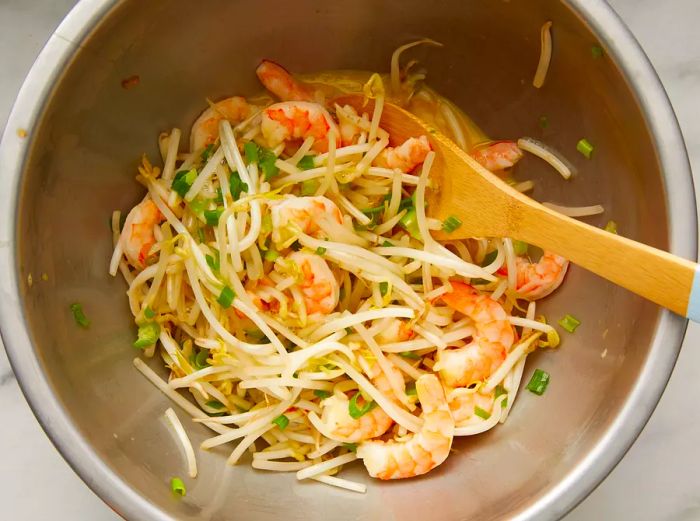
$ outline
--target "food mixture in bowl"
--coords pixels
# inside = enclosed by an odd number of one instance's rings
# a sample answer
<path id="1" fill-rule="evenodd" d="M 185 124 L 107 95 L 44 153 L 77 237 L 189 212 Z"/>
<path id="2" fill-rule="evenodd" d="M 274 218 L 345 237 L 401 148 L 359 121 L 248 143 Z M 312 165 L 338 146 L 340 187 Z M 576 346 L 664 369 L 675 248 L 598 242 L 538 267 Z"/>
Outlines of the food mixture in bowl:
<path id="1" fill-rule="evenodd" d="M 536 310 L 536 302 L 560 286 L 569 265 L 565 259 L 507 238 L 435 241 L 430 230 L 454 231 L 462 224 L 455 216 L 440 222 L 425 216 L 425 194 L 431 187 L 430 171 L 434 156 L 428 136 L 417 136 L 396 144 L 380 124 L 384 102 L 400 104 L 447 135 L 485 167 L 509 181 L 509 171 L 523 154 L 516 142 L 490 140 L 457 107 L 423 84 L 424 76 L 413 60 L 400 67 L 401 54 L 414 45 L 436 43 L 425 39 L 399 48 L 392 57 L 390 75 L 339 71 L 295 78 L 272 61 L 263 61 L 256 71 L 267 92 L 253 98 L 234 97 L 212 103 L 192 125 L 188 147 L 177 128 L 159 138 L 163 167 L 155 167 L 144 157 L 136 179 L 148 190 L 143 200 L 129 212 L 121 227 L 119 211 L 113 214 L 114 253 L 110 273 L 121 272 L 129 286 L 127 294 L 139 333 L 135 345 L 146 358 L 158 357 L 170 371 L 166 383 L 138 357 L 134 365 L 189 415 L 215 432 L 201 448 L 231 445 L 230 465 L 250 452 L 254 469 L 296 472 L 298 477 L 362 492 L 365 485 L 337 477 L 342 467 L 360 459 L 372 478 L 405 479 L 430 472 L 448 457 L 454 437 L 480 434 L 505 421 L 514 404 L 528 353 L 538 348 L 558 346 L 558 334 Z M 368 114 L 337 102 L 349 92 L 362 92 L 375 103 Z M 196 475 L 196 455 L 175 413 L 167 413 L 186 450 L 191 477 Z M 565 174 L 567 166 L 535 141 L 524 139 L 520 146 L 549 160 Z M 545 390 L 549 375 L 537 370 L 527 387 L 540 395 Z M 576 328 L 577 320 L 569 316 L 564 327 Z M 515 185 L 522 191 L 532 188 L 528 182 Z"/>

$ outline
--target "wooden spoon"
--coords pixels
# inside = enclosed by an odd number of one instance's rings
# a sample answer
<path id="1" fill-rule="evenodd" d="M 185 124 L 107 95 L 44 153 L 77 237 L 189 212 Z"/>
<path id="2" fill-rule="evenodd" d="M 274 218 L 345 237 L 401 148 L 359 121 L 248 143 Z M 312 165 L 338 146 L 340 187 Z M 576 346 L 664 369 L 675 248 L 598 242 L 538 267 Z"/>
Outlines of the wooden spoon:
<path id="1" fill-rule="evenodd" d="M 604 278 L 678 314 L 700 323 L 700 277 L 698 273 L 698 264 L 565 216 L 547 208 L 509 186 L 483 167 L 448 138 L 404 109 L 391 103 L 384 103 L 381 119 L 381 127 L 388 131 L 393 145 L 398 145 L 410 137 L 427 136 L 436 155 L 430 173 L 431 185 L 437 188 L 427 192 L 428 212 L 431 217 L 443 220 L 449 216 L 456 216 L 464 224 L 452 232 L 436 231 L 432 234 L 437 240 L 460 239 L 471 237 L 507 237 L 520 240 L 558 254 Z M 372 112 L 375 104 L 370 100 L 366 103 L 362 95 L 346 95 L 335 102 L 352 105 L 360 112 Z"/>

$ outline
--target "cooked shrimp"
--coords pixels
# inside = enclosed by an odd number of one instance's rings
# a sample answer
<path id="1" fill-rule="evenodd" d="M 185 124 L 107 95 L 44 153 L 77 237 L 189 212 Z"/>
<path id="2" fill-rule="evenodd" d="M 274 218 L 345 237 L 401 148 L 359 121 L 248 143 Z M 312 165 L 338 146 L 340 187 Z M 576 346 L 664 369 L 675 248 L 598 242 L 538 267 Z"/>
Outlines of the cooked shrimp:
<path id="1" fill-rule="evenodd" d="M 317 313 L 322 314 L 329 314 L 336 308 L 339 298 L 339 285 L 333 273 L 324 259 L 317 254 L 298 251 L 289 255 L 288 259 L 296 263 L 301 272 L 302 278 L 299 286 L 304 297 L 304 301 L 308 315 Z"/>
<path id="2" fill-rule="evenodd" d="M 427 473 L 445 460 L 449 454 L 454 434 L 454 422 L 441 385 L 437 377 L 431 374 L 427 374 L 420 377 L 416 382 L 417 395 L 422 407 L 423 426 L 419 432 L 411 436 L 409 440 L 401 442 L 393 441 L 363 441 L 357 449 L 357 456 L 362 459 L 370 475 L 383 480 L 408 478 Z"/>
<path id="3" fill-rule="evenodd" d="M 311 87 L 297 80 L 282 66 L 270 60 L 263 60 L 257 68 L 256 73 L 259 79 L 265 88 L 283 101 L 314 101 L 314 92 Z"/>
<path id="4" fill-rule="evenodd" d="M 235 96 L 223 100 L 212 105 L 201 114 L 192 126 L 190 137 L 190 147 L 192 152 L 200 150 L 210 144 L 215 142 L 219 135 L 219 122 L 224 119 L 234 122 L 239 122 L 247 118 L 251 113 L 251 107 L 243 97 Z"/>
<path id="5" fill-rule="evenodd" d="M 526 259 L 519 256 L 516 260 L 517 277 L 516 290 L 519 296 L 528 300 L 536 300 L 544 297 L 548 295 L 558 288 L 561 284 L 568 268 L 569 261 L 560 256 L 550 252 L 545 252 L 537 263 L 531 263 Z"/>
<path id="6" fill-rule="evenodd" d="M 485 147 L 474 150 L 469 154 L 486 169 L 492 171 L 497 171 L 512 167 L 522 158 L 523 154 L 515 142 L 509 141 L 499 141 L 491 144 Z"/>
<path id="7" fill-rule="evenodd" d="M 361 133 L 361 128 L 356 123 L 356 122 L 341 111 L 337 111 L 337 115 L 339 123 L 339 128 L 342 144 L 346 146 L 356 143 Z M 359 118 L 355 108 L 349 105 L 343 107 L 344 111 L 350 114 L 355 118 Z"/>
<path id="8" fill-rule="evenodd" d="M 472 418 L 476 413 L 476 407 L 480 408 L 486 413 L 490 414 L 492 410 L 494 401 L 494 393 L 486 395 L 476 391 L 463 388 L 457 388 L 447 393 L 447 399 L 455 422 L 458 426 L 462 423 Z"/>
<path id="9" fill-rule="evenodd" d="M 438 353 L 434 369 L 439 371 L 444 383 L 450 387 L 461 387 L 485 380 L 498 368 L 505 358 L 508 350 L 514 342 L 513 328 L 503 307 L 487 295 L 478 293 L 474 288 L 462 282 L 450 281 L 454 290 L 440 297 L 448 306 L 462 313 L 474 321 L 475 333 L 471 343 L 463 347 L 443 350 Z"/>
<path id="10" fill-rule="evenodd" d="M 422 163 L 427 155 L 431 150 L 430 144 L 426 136 L 421 136 L 418 138 L 412 137 L 408 139 L 398 147 L 388 147 L 381 152 L 375 161 L 378 166 L 388 168 L 397 168 L 405 172 L 410 172 L 418 165 Z"/>
<path id="11" fill-rule="evenodd" d="M 142 202 L 133 208 L 125 219 L 123 233 L 120 240 L 122 248 L 127 258 L 132 265 L 138 268 L 144 268 L 151 248 L 155 244 L 154 227 L 161 222 L 163 218 L 158 208 L 154 202 L 150 199 Z"/>
<path id="12" fill-rule="evenodd" d="M 284 231 L 291 226 L 299 229 L 309 235 L 316 236 L 320 230 L 318 220 L 329 219 L 342 225 L 342 214 L 336 205 L 329 199 L 323 196 L 312 196 L 302 197 L 290 196 L 278 202 L 271 202 L 271 216 L 273 229 L 272 236 L 273 242 L 278 243 L 282 242 L 286 236 Z"/>
<path id="13" fill-rule="evenodd" d="M 262 111 L 261 132 L 268 145 L 273 147 L 290 140 L 301 140 L 312 136 L 315 140 L 312 148 L 318 152 L 327 152 L 329 144 L 329 133 L 333 132 L 336 142 L 336 146 L 340 146 L 340 135 L 336 124 L 326 109 L 316 103 L 297 101 L 290 101 L 271 105 Z"/>
<path id="14" fill-rule="evenodd" d="M 350 400 L 345 394 L 337 393 L 322 401 L 322 420 L 334 437 L 345 442 L 355 443 L 380 436 L 387 432 L 394 422 L 380 407 L 376 407 L 357 419 L 352 418 L 349 413 L 349 404 Z"/>
<path id="15" fill-rule="evenodd" d="M 391 319 L 387 326 L 378 333 L 379 340 L 383 343 L 391 343 L 404 341 L 412 339 L 415 335 L 415 333 L 406 322 L 400 319 Z"/>

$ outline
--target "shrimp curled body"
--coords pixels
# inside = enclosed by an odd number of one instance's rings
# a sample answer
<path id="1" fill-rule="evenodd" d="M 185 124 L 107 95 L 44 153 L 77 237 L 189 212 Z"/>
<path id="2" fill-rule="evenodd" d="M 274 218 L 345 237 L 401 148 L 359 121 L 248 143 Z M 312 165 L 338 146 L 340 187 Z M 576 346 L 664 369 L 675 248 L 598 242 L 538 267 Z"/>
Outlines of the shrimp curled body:
<path id="1" fill-rule="evenodd" d="M 309 137 L 314 137 L 313 149 L 318 152 L 327 152 L 329 144 L 329 133 L 333 136 L 336 146 L 340 146 L 340 135 L 337 125 L 324 107 L 315 103 L 296 101 L 290 101 L 271 105 L 262 111 L 261 131 L 264 138 L 271 147 L 275 147 L 281 143 L 293 140 L 303 140 Z"/>

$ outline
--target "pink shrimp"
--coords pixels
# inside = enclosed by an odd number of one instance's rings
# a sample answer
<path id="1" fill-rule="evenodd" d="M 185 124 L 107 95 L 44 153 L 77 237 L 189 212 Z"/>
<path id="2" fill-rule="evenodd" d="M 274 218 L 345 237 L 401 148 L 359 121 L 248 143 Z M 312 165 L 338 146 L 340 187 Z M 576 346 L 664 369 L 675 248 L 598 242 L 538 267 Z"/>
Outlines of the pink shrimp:
<path id="1" fill-rule="evenodd" d="M 362 131 L 356 122 L 359 117 L 354 107 L 346 104 L 342 109 L 342 111 L 338 110 L 336 113 L 339 123 L 339 128 L 342 144 L 346 146 L 356 143 Z"/>
<path id="2" fill-rule="evenodd" d="M 333 273 L 324 259 L 317 254 L 298 251 L 290 254 L 287 258 L 297 264 L 301 271 L 302 279 L 299 286 L 304 297 L 304 303 L 308 314 L 329 314 L 336 308 L 339 298 L 339 285 Z"/>
<path id="3" fill-rule="evenodd" d="M 531 263 L 527 259 L 520 257 L 516 258 L 517 279 L 516 290 L 520 297 L 529 300 L 536 300 L 544 297 L 550 294 L 560 286 L 568 269 L 569 261 L 562 257 L 550 252 L 545 252 L 537 263 Z"/>
<path id="4" fill-rule="evenodd" d="M 261 132 L 270 147 L 275 147 L 284 142 L 292 140 L 303 140 L 310 136 L 314 138 L 313 150 L 320 152 L 327 152 L 329 144 L 329 135 L 332 131 L 337 146 L 340 146 L 340 134 L 336 124 L 326 109 L 316 103 L 297 101 L 290 101 L 271 105 L 262 111 Z"/>
<path id="5" fill-rule="evenodd" d="M 437 377 L 431 373 L 420 377 L 416 382 L 416 392 L 422 408 L 423 425 L 420 431 L 411 436 L 407 441 L 363 441 L 357 449 L 357 456 L 361 458 L 370 476 L 384 480 L 408 478 L 424 474 L 441 464 L 449 456 L 454 434 L 454 422 L 441 385 Z"/>
<path id="6" fill-rule="evenodd" d="M 470 155 L 486 169 L 492 171 L 497 171 L 512 167 L 522 158 L 523 154 L 515 142 L 509 141 L 502 141 L 492 143 L 484 147 L 473 150 Z"/>
<path id="7" fill-rule="evenodd" d="M 388 147 L 381 152 L 375 161 L 376 166 L 390 168 L 397 168 L 405 172 L 409 172 L 424 161 L 427 155 L 431 150 L 430 144 L 426 136 L 421 136 L 417 138 L 413 137 L 409 138 L 397 147 Z"/>
<path id="8" fill-rule="evenodd" d="M 319 220 L 328 219 L 342 225 L 342 215 L 335 203 L 323 196 L 308 196 L 302 197 L 290 196 L 278 202 L 272 201 L 270 205 L 273 230 L 272 236 L 273 242 L 278 243 L 283 242 L 285 229 L 292 225 L 309 235 L 318 236 L 320 229 L 318 225 Z"/>
<path id="9" fill-rule="evenodd" d="M 391 319 L 388 325 L 378 333 L 378 339 L 384 344 L 389 343 L 400 342 L 412 339 L 416 334 L 410 327 L 408 324 L 400 319 Z"/>
<path id="10" fill-rule="evenodd" d="M 440 297 L 448 306 L 462 313 L 473 320 L 476 330 L 472 342 L 464 347 L 443 350 L 438 353 L 434 369 L 439 371 L 444 383 L 450 387 L 459 387 L 486 380 L 502 363 L 515 338 L 513 328 L 503 307 L 487 295 L 478 293 L 474 288 L 462 282 L 450 281 L 454 290 Z"/>
<path id="11" fill-rule="evenodd" d="M 456 426 L 472 418 L 476 413 L 477 407 L 485 412 L 490 414 L 492 410 L 494 401 L 494 397 L 493 393 L 485 395 L 475 391 L 464 388 L 458 388 L 447 393 L 447 398 Z"/>
<path id="12" fill-rule="evenodd" d="M 256 69 L 256 73 L 259 79 L 265 88 L 283 101 L 314 101 L 314 92 L 311 87 L 297 80 L 282 66 L 272 61 L 264 59 Z"/>
<path id="13" fill-rule="evenodd" d="M 133 208 L 129 213 L 125 220 L 123 231 L 120 241 L 123 250 L 127 258 L 132 265 L 138 268 L 145 268 L 147 258 L 153 245 L 155 244 L 154 227 L 160 223 L 163 219 L 162 215 L 154 202 L 150 199 L 142 202 Z"/>
<path id="14" fill-rule="evenodd" d="M 240 122 L 250 116 L 251 112 L 251 107 L 243 97 L 235 96 L 215 103 L 203 112 L 193 124 L 190 135 L 190 147 L 192 152 L 200 150 L 210 144 L 214 143 L 219 135 L 219 122 L 224 119 L 234 122 Z"/>

